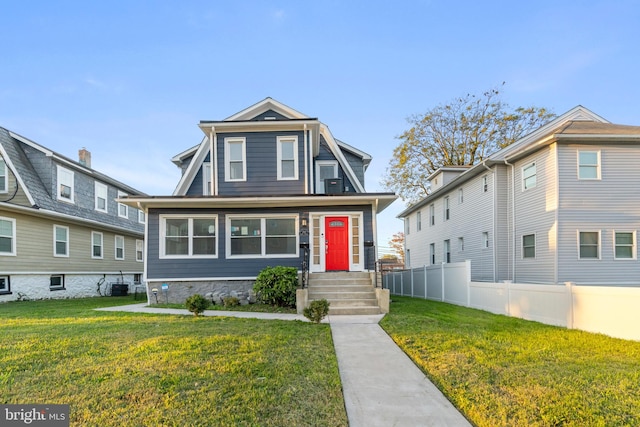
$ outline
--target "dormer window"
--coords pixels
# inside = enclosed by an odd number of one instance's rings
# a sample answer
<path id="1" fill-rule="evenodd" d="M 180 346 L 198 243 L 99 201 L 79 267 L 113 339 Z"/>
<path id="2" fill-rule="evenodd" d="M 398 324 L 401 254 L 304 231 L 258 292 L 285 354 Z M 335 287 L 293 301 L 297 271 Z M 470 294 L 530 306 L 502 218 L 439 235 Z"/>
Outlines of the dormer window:
<path id="1" fill-rule="evenodd" d="M 60 200 L 72 203 L 74 203 L 74 174 L 72 171 L 60 166 L 57 166 L 57 199 Z"/>
<path id="2" fill-rule="evenodd" d="M 246 181 L 246 138 L 225 138 L 225 181 Z"/>

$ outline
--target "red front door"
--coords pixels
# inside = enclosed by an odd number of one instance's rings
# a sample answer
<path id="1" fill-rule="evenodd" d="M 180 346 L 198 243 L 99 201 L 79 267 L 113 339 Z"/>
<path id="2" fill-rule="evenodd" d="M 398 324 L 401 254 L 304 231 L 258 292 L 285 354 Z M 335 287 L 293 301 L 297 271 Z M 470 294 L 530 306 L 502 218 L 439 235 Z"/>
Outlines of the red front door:
<path id="1" fill-rule="evenodd" d="M 325 255 L 326 271 L 349 271 L 349 218 L 346 216 L 332 217 L 325 217 Z"/>

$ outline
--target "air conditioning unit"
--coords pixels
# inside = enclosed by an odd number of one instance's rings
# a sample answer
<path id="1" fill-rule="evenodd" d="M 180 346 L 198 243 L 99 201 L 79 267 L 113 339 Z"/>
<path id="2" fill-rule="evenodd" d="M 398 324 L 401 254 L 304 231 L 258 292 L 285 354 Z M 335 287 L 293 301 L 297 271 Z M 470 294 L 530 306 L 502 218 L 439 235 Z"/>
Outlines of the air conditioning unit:
<path id="1" fill-rule="evenodd" d="M 344 192 L 343 187 L 343 183 L 342 178 L 333 178 L 329 179 L 325 179 L 324 181 L 325 187 L 325 194 L 341 194 Z"/>

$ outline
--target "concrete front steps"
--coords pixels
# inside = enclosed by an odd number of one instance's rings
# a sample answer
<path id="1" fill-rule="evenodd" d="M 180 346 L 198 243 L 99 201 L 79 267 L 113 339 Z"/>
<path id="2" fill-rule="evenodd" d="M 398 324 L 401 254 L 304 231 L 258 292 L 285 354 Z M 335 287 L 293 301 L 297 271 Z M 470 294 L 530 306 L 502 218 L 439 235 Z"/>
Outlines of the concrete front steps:
<path id="1" fill-rule="evenodd" d="M 329 272 L 327 273 L 313 273 L 309 274 L 308 288 L 308 298 L 309 302 L 313 300 L 325 299 L 330 302 L 329 315 L 358 315 L 381 314 L 370 274 L 366 272 Z"/>

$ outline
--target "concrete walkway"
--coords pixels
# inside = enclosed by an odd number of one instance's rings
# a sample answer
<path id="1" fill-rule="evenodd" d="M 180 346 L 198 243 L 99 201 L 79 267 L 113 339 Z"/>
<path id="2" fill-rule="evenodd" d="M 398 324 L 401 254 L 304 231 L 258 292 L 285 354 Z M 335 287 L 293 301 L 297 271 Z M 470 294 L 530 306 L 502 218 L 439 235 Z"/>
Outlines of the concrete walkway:
<path id="1" fill-rule="evenodd" d="M 322 322 L 330 324 L 343 390 L 346 409 L 350 427 L 396 427 L 450 426 L 472 426 L 430 381 L 405 353 L 400 349 L 378 324 L 384 315 L 341 315 L 328 317 Z M 267 319 L 308 321 L 304 316 L 295 314 L 267 313 L 257 313 L 207 310 L 202 315 Z M 102 308 L 97 310 L 192 315 L 187 309 L 168 309 L 147 307 L 146 303 Z"/>

